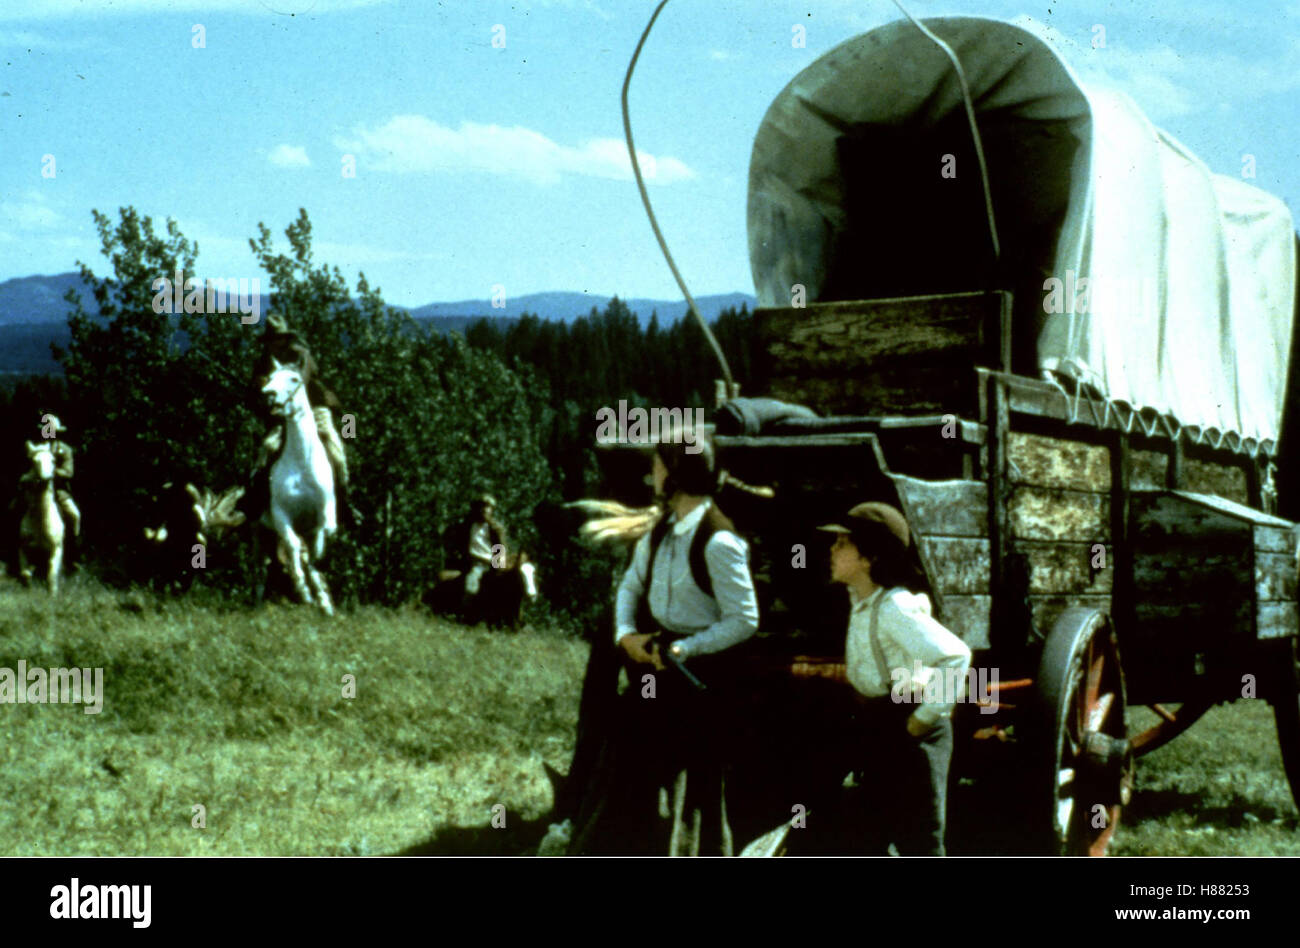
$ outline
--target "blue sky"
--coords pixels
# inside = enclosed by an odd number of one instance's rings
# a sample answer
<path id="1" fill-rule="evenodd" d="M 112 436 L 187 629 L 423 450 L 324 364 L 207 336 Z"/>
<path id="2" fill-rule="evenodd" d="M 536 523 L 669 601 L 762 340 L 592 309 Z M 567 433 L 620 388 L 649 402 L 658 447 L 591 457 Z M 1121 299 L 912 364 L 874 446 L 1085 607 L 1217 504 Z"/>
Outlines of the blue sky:
<path id="1" fill-rule="evenodd" d="M 640 206 L 622 145 L 619 93 L 624 70 L 654 0 L 33 0 L 0 0 L 0 279 L 71 270 L 78 259 L 105 273 L 90 212 L 131 204 L 160 221 L 170 215 L 200 247 L 199 276 L 258 277 L 247 243 L 261 220 L 283 241 L 282 230 L 304 206 L 313 220 L 316 259 L 339 266 L 351 283 L 360 270 L 396 305 L 489 296 L 497 283 L 511 296 L 554 289 L 679 299 Z M 694 294 L 752 291 L 745 238 L 745 186 L 752 139 L 769 101 L 806 65 L 838 42 L 900 16 L 887 0 L 672 0 L 660 18 L 637 70 L 631 104 L 638 149 L 654 158 L 650 192 L 671 247 Z M 907 7 L 919 17 L 956 13 L 1033 18 L 1086 49 L 1096 23 L 1106 28 L 1106 48 L 1090 56 L 1160 124 L 1216 171 L 1239 174 L 1244 152 L 1256 155 L 1257 185 L 1300 207 L 1300 2 L 1107 3 L 937 2 L 913 0 Z M 806 49 L 791 46 L 793 24 L 806 26 Z M 343 155 L 356 156 L 356 177 L 342 176 Z M 47 153 L 55 158 L 55 177 L 40 174 Z M 204 48 L 194 48 L 195 25 L 202 25 Z"/>

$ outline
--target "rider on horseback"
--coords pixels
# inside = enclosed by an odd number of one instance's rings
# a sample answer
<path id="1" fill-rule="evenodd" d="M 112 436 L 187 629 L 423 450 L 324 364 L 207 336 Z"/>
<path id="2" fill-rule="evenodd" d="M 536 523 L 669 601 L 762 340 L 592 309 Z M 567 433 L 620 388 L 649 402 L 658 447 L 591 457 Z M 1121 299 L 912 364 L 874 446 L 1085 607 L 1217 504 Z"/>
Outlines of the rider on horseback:
<path id="1" fill-rule="evenodd" d="M 478 595 L 483 575 L 496 564 L 500 564 L 506 552 L 506 536 L 504 528 L 494 519 L 495 501 L 491 495 L 483 495 L 473 506 L 467 527 L 466 548 L 469 569 L 466 574 L 465 585 L 466 601 Z"/>
<path id="2" fill-rule="evenodd" d="M 348 471 L 344 447 L 334 424 L 332 411 L 343 409 L 341 403 L 335 394 L 320 381 L 318 366 L 306 342 L 298 332 L 290 329 L 284 315 L 274 314 L 267 317 L 266 327 L 261 338 L 261 352 L 255 366 L 254 387 L 259 394 L 273 372 L 273 363 L 293 366 L 302 375 L 318 432 L 329 459 L 334 478 L 336 495 L 341 518 L 355 523 L 355 517 L 347 498 Z M 269 508 L 270 488 L 270 468 L 284 445 L 284 427 L 282 419 L 268 415 L 267 422 L 270 427 L 262 443 L 249 492 L 248 509 L 260 512 Z"/>
<path id="3" fill-rule="evenodd" d="M 71 446 L 58 438 L 58 434 L 67 430 L 58 417 L 47 411 L 42 411 L 37 425 L 36 436 L 49 443 L 55 460 L 55 501 L 68 529 L 67 534 L 69 539 L 79 537 L 81 514 L 70 493 L 70 482 L 74 472 L 73 451 Z M 40 480 L 35 471 L 28 471 L 19 478 L 19 490 L 11 502 L 9 511 L 21 514 L 20 503 L 26 504 L 33 491 L 40 489 Z M 65 540 L 64 564 L 70 573 L 76 568 L 69 563 L 72 544 Z"/>

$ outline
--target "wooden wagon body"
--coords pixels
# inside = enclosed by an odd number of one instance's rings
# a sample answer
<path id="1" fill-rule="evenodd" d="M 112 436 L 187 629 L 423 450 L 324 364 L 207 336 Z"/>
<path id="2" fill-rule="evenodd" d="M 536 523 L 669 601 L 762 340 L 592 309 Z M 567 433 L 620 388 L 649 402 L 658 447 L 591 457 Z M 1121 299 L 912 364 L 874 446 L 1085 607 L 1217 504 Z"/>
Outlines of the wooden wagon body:
<path id="1" fill-rule="evenodd" d="M 749 658 L 756 669 L 747 716 L 760 736 L 754 748 L 776 768 L 817 770 L 816 755 L 852 734 L 835 726 L 795 759 L 773 756 L 773 740 L 802 741 L 846 708 L 843 663 L 848 597 L 830 585 L 825 537 L 814 528 L 866 499 L 896 504 L 909 518 L 936 615 L 973 649 L 974 685 L 956 712 L 954 783 L 973 783 L 1024 820 L 1010 836 L 984 832 L 978 845 L 1004 850 L 1104 853 L 1133 786 L 1134 758 L 1165 743 L 1216 704 L 1252 696 L 1273 703 L 1287 772 L 1300 800 L 1300 717 L 1295 525 L 1266 512 L 1269 445 L 1206 445 L 1191 432 L 1007 372 L 1011 301 L 1005 293 L 826 304 L 755 313 L 768 362 L 760 368 L 769 394 L 836 413 L 833 417 L 754 436 L 716 434 L 720 466 L 749 484 L 773 488 L 773 498 L 728 490 L 722 501 L 751 541 L 752 564 L 763 607 L 762 629 Z M 611 451 L 604 464 L 610 487 L 640 485 L 645 461 L 629 451 Z M 1124 712 L 1134 705 L 1152 706 L 1160 723 L 1129 734 Z M 771 770 L 750 780 L 798 793 L 799 780 Z"/>

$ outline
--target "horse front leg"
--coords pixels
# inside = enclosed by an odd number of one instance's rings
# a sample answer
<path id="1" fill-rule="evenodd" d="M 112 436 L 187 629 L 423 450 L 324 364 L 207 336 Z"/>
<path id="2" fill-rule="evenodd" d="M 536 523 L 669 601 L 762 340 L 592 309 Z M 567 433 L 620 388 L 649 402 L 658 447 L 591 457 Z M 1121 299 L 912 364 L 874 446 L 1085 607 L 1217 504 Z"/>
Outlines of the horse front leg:
<path id="1" fill-rule="evenodd" d="M 286 547 L 288 553 L 286 566 L 289 570 L 295 587 L 295 592 L 301 601 L 308 604 L 313 602 L 312 593 L 308 585 L 303 564 L 305 552 L 304 545 L 285 518 L 279 516 L 275 518 L 276 531 L 281 543 Z"/>
<path id="2" fill-rule="evenodd" d="M 337 532 L 336 502 L 332 496 L 327 496 L 320 528 L 316 530 L 314 535 L 312 555 L 314 559 L 318 561 L 323 558 L 326 543 L 334 537 Z"/>
<path id="3" fill-rule="evenodd" d="M 327 616 L 334 616 L 331 597 L 325 580 L 320 573 L 309 561 L 303 565 L 316 595 L 318 605 Z"/>
<path id="4" fill-rule="evenodd" d="M 18 556 L 19 572 L 19 577 L 21 582 L 24 587 L 29 587 L 31 583 L 33 571 L 31 562 L 29 561 L 24 548 L 20 545 Z"/>
<path id="5" fill-rule="evenodd" d="M 48 565 L 47 584 L 51 596 L 58 595 L 59 575 L 61 570 L 63 557 L 63 549 L 61 544 L 55 546 L 50 555 Z"/>

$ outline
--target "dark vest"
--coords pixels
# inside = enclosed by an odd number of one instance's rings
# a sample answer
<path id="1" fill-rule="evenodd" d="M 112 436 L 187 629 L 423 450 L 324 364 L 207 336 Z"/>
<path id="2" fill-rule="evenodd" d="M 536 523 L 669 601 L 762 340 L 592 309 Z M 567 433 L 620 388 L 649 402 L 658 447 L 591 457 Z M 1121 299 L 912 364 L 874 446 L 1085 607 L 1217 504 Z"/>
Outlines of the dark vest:
<path id="1" fill-rule="evenodd" d="M 733 522 L 713 503 L 697 526 L 689 548 L 688 561 L 693 582 L 706 596 L 713 598 L 714 590 L 705 555 L 705 549 L 710 539 L 719 530 L 736 532 Z M 666 512 L 656 523 L 650 534 L 649 557 L 643 592 L 638 605 L 637 628 L 644 632 L 658 632 L 659 628 L 650 612 L 648 602 L 653 581 L 657 552 L 663 540 L 673 525 Z"/>

